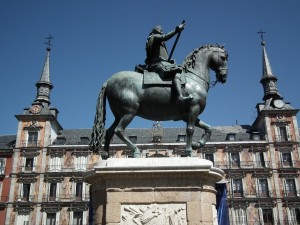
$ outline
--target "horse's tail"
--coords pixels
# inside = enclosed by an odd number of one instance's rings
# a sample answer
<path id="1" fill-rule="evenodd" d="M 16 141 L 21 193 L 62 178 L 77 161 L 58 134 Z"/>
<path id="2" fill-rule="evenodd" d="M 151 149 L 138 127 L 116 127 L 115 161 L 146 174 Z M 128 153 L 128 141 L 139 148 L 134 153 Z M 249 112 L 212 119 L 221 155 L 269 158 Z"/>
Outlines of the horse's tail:
<path id="1" fill-rule="evenodd" d="M 94 151 L 95 152 L 99 152 L 100 149 L 102 145 L 102 141 L 105 133 L 105 129 L 106 111 L 106 90 L 107 84 L 106 81 L 103 85 L 98 97 L 96 109 L 96 113 L 94 121 L 94 124 L 91 136 L 90 147 L 90 149 Z"/>

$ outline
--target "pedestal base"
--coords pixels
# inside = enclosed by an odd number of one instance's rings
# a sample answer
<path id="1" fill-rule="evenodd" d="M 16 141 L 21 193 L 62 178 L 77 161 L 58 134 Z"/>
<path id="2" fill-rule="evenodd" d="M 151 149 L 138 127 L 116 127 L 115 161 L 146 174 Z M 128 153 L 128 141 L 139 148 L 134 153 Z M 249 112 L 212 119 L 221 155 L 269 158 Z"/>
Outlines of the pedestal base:
<path id="1" fill-rule="evenodd" d="M 202 159 L 190 158 L 115 158 L 101 161 L 95 166 L 94 170 L 85 174 L 85 181 L 92 184 L 92 202 L 95 213 L 95 225 L 187 225 L 217 225 L 216 198 L 215 183 L 219 181 L 223 178 L 223 171 L 213 167 L 212 162 Z"/>

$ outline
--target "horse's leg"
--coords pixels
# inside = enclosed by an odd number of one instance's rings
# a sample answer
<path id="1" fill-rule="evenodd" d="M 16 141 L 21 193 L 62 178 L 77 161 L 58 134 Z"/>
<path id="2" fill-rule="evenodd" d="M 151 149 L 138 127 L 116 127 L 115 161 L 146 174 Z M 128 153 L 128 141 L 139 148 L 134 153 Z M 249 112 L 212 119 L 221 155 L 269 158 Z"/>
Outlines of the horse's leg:
<path id="1" fill-rule="evenodd" d="M 120 121 L 120 119 L 115 118 L 115 120 L 111 126 L 110 127 L 110 128 L 106 130 L 105 139 L 104 149 L 107 153 L 109 152 L 109 148 L 112 137 L 113 139 L 114 132 L 117 126 Z"/>
<path id="2" fill-rule="evenodd" d="M 195 124 L 195 126 L 200 128 L 204 130 L 205 132 L 205 133 L 202 137 L 198 142 L 192 144 L 193 149 L 196 149 L 205 145 L 205 144 L 209 139 L 211 135 L 212 131 L 212 130 L 211 126 L 201 121 L 197 118 L 197 120 Z"/>
<path id="3" fill-rule="evenodd" d="M 134 158 L 139 158 L 140 156 L 141 155 L 139 150 L 128 138 L 124 136 L 124 131 L 125 129 L 133 119 L 135 115 L 130 113 L 123 115 L 123 116 L 120 120 L 120 121 L 117 126 L 115 130 L 115 134 L 131 149 L 134 155 Z"/>
<path id="4" fill-rule="evenodd" d="M 187 135 L 186 142 L 186 152 L 187 156 L 192 156 L 192 140 L 194 132 L 194 128 L 197 117 L 199 111 L 198 107 L 192 107 L 189 112 L 187 121 L 186 122 L 187 126 L 186 131 L 186 137 Z"/>

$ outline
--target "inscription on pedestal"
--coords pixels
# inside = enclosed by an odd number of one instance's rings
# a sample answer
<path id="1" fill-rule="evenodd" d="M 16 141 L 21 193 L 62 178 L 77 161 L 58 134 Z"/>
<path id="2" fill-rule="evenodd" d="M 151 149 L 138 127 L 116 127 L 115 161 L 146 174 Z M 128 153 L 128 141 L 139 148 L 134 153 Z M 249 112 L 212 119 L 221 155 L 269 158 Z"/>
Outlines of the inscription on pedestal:
<path id="1" fill-rule="evenodd" d="M 139 225 L 187 225 L 186 212 L 186 204 L 148 204 L 144 205 L 130 204 L 125 204 L 121 206 L 121 221 L 120 225 L 130 225 L 134 224 Z"/>

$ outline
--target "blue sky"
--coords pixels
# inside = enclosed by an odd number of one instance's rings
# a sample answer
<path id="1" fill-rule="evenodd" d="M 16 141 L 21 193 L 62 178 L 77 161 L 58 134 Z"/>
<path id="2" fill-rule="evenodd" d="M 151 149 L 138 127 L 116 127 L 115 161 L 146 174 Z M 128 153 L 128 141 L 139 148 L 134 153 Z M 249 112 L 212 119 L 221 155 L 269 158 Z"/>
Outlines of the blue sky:
<path id="1" fill-rule="evenodd" d="M 283 1 L 275 0 L 233 0 L 223 1 L 209 0 L 179 1 L 175 0 L 127 1 L 112 0 L 108 1 L 93 0 L 83 1 L 75 0 L 53 1 L 31 0 L 22 1 L 12 0 L 1 0 L 0 5 L 0 26 L 2 30 L 0 38 L 0 100 L 1 106 L 0 135 L 17 133 L 17 119 L 13 116 L 19 114 L 34 101 L 36 93 L 35 83 L 39 80 L 46 55 L 45 38 L 50 34 L 54 36 L 50 64 L 51 81 L 54 86 L 51 93 L 51 105 L 60 111 L 58 119 L 64 129 L 79 128 L 92 128 L 97 97 L 102 84 L 114 73 L 124 70 L 133 70 L 136 64 L 143 63 L 145 56 L 145 42 L 149 33 L 156 24 L 162 25 L 165 32 L 170 31 L 184 19 L 187 23 L 173 56 L 180 64 L 187 54 L 201 45 L 209 43 L 223 43 L 229 54 L 228 70 L 229 70 L 227 83 L 217 85 L 209 91 L 206 109 L 199 118 L 213 126 L 244 124 L 252 124 L 256 115 L 255 104 L 262 102 L 263 90 L 260 81 L 262 74 L 262 51 L 258 31 L 262 29 L 267 32 L 264 37 L 273 72 L 278 77 L 278 88 L 281 95 L 296 108 L 300 108 L 299 98 L 300 28 L 300 1 L 296 0 Z M 129 127 L 150 128 L 153 121 L 135 118 Z M 163 122 L 164 127 L 181 127 L 186 126 L 181 122 Z M 107 111 L 107 128 L 113 120 L 112 114 Z M 175 37 L 167 43 L 171 50 Z M 212 72 L 212 79 L 216 76 Z"/>

